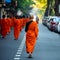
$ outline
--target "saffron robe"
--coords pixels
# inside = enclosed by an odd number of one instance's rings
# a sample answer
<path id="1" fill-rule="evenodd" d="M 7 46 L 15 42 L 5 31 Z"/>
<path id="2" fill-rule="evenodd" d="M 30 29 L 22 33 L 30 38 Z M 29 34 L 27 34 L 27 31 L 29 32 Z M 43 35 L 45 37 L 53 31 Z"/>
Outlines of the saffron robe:
<path id="1" fill-rule="evenodd" d="M 1 35 L 4 37 L 6 37 L 7 33 L 7 21 L 4 17 L 1 21 Z"/>
<path id="2" fill-rule="evenodd" d="M 30 23 L 28 27 L 28 29 L 26 33 L 26 52 L 29 53 L 29 52 L 33 53 L 36 42 L 36 41 L 38 34 L 38 24 L 37 23 L 33 21 L 33 22 Z"/>
<path id="3" fill-rule="evenodd" d="M 17 20 L 14 20 L 14 38 L 17 39 L 18 39 L 20 31 L 20 23 L 19 19 L 15 19 Z"/>

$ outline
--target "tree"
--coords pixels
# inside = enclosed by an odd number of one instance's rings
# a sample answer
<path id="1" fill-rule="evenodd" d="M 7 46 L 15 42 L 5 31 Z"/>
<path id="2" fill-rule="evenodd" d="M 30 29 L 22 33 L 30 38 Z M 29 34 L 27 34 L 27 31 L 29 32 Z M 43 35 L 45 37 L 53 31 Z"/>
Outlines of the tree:
<path id="1" fill-rule="evenodd" d="M 27 14 L 32 7 L 30 6 L 35 3 L 31 0 L 17 0 L 18 2 L 18 6 L 17 4 L 18 9 L 19 9 L 25 14 Z"/>
<path id="2" fill-rule="evenodd" d="M 48 15 L 52 15 L 50 16 L 55 15 L 54 7 L 55 3 L 55 0 L 47 0 L 47 6 L 48 10 L 46 11 L 48 11 Z"/>
<path id="3" fill-rule="evenodd" d="M 38 11 L 38 15 L 40 15 L 40 18 L 43 16 L 47 7 L 47 0 L 34 0 L 35 4 L 34 7 L 38 8 L 40 11 Z"/>

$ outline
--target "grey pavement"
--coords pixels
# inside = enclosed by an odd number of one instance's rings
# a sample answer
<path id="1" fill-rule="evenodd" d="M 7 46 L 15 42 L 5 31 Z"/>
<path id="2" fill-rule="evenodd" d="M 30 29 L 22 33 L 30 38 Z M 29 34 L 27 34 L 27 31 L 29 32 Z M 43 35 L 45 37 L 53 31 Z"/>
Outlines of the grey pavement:
<path id="1" fill-rule="evenodd" d="M 49 30 L 47 30 L 49 29 L 41 24 L 39 24 L 39 35 L 38 39 L 36 43 L 35 49 L 32 55 L 32 58 L 28 58 L 28 54 L 26 53 L 25 46 L 22 52 L 21 59 L 19 60 L 60 60 L 60 38 L 59 34 L 56 33 Z"/>
<path id="2" fill-rule="evenodd" d="M 34 51 L 32 55 L 32 58 L 28 58 L 28 53 L 27 55 L 25 48 L 25 44 L 24 47 L 20 55 L 21 55 L 20 58 L 21 59 L 15 59 L 18 60 L 60 60 L 60 35 L 56 33 L 49 30 L 48 29 L 48 28 L 41 24 L 39 24 L 39 34 L 37 42 L 36 40 L 36 45 Z M 0 37 L 0 60 L 14 60 L 14 58 L 19 47 L 24 37 L 25 31 L 24 33 L 24 28 L 23 31 L 20 33 L 19 38 L 16 42 L 16 40 L 14 40 L 13 31 L 13 29 L 10 34 L 5 37 L 7 38 L 4 39 Z M 19 53 L 20 53 L 20 52 L 19 51 Z"/>
<path id="3" fill-rule="evenodd" d="M 22 40 L 24 35 L 24 30 L 22 31 L 21 32 L 19 36 L 18 40 L 14 40 L 13 29 L 12 29 L 10 33 L 10 34 L 7 35 L 6 38 L 1 38 L 0 36 L 0 60 L 13 60 L 17 51 L 18 48 L 21 43 Z"/>

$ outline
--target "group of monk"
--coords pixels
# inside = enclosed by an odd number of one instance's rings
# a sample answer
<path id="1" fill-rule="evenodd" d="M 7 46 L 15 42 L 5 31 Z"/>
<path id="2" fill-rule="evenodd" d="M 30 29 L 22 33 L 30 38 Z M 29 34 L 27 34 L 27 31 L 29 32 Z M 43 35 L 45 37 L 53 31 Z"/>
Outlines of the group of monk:
<path id="1" fill-rule="evenodd" d="M 1 34 L 2 38 L 5 38 L 7 35 L 8 34 L 10 33 L 12 28 L 13 28 L 14 33 L 13 31 L 14 36 L 14 39 L 17 40 L 18 40 L 19 36 L 20 33 L 26 24 L 29 20 L 29 18 L 24 16 L 19 16 L 21 17 L 15 16 L 12 17 L 8 15 L 6 19 L 6 16 L 4 15 L 3 15 L 1 20 L 0 18 L 0 36 Z"/>
<path id="2" fill-rule="evenodd" d="M 19 16 L 21 17 L 16 16 L 12 17 L 7 16 L 7 17 L 6 19 L 5 15 L 1 16 L 3 17 L 0 21 L 0 33 L 4 39 L 8 33 L 9 34 L 11 32 L 11 28 L 13 28 L 14 33 L 13 31 L 14 36 L 14 40 L 18 40 L 20 32 L 21 32 L 24 27 L 25 27 L 26 37 L 26 42 L 25 40 L 26 48 L 26 52 L 30 55 L 27 57 L 31 58 L 32 57 L 32 53 L 33 53 L 36 42 L 38 35 L 38 30 L 39 32 L 38 27 L 38 23 L 39 19 L 36 19 L 36 21 L 33 21 L 33 18 L 35 17 L 31 16 L 29 18 L 24 16 Z"/>

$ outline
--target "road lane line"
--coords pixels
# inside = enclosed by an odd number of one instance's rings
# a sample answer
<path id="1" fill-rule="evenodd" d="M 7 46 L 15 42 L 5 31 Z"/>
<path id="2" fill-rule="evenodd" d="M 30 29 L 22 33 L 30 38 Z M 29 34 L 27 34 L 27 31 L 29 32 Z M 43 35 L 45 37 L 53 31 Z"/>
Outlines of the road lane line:
<path id="1" fill-rule="evenodd" d="M 17 52 L 16 54 L 21 54 L 21 52 Z"/>
<path id="2" fill-rule="evenodd" d="M 20 60 L 20 58 L 14 58 L 14 60 Z"/>
<path id="3" fill-rule="evenodd" d="M 25 43 L 25 35 L 18 49 L 14 58 L 14 60 L 20 60 L 21 57 L 20 57 L 22 53 Z"/>
<path id="4" fill-rule="evenodd" d="M 20 51 L 22 50 L 17 50 Z"/>
<path id="5" fill-rule="evenodd" d="M 18 56 L 22 56 L 20 55 L 15 55 Z"/>

